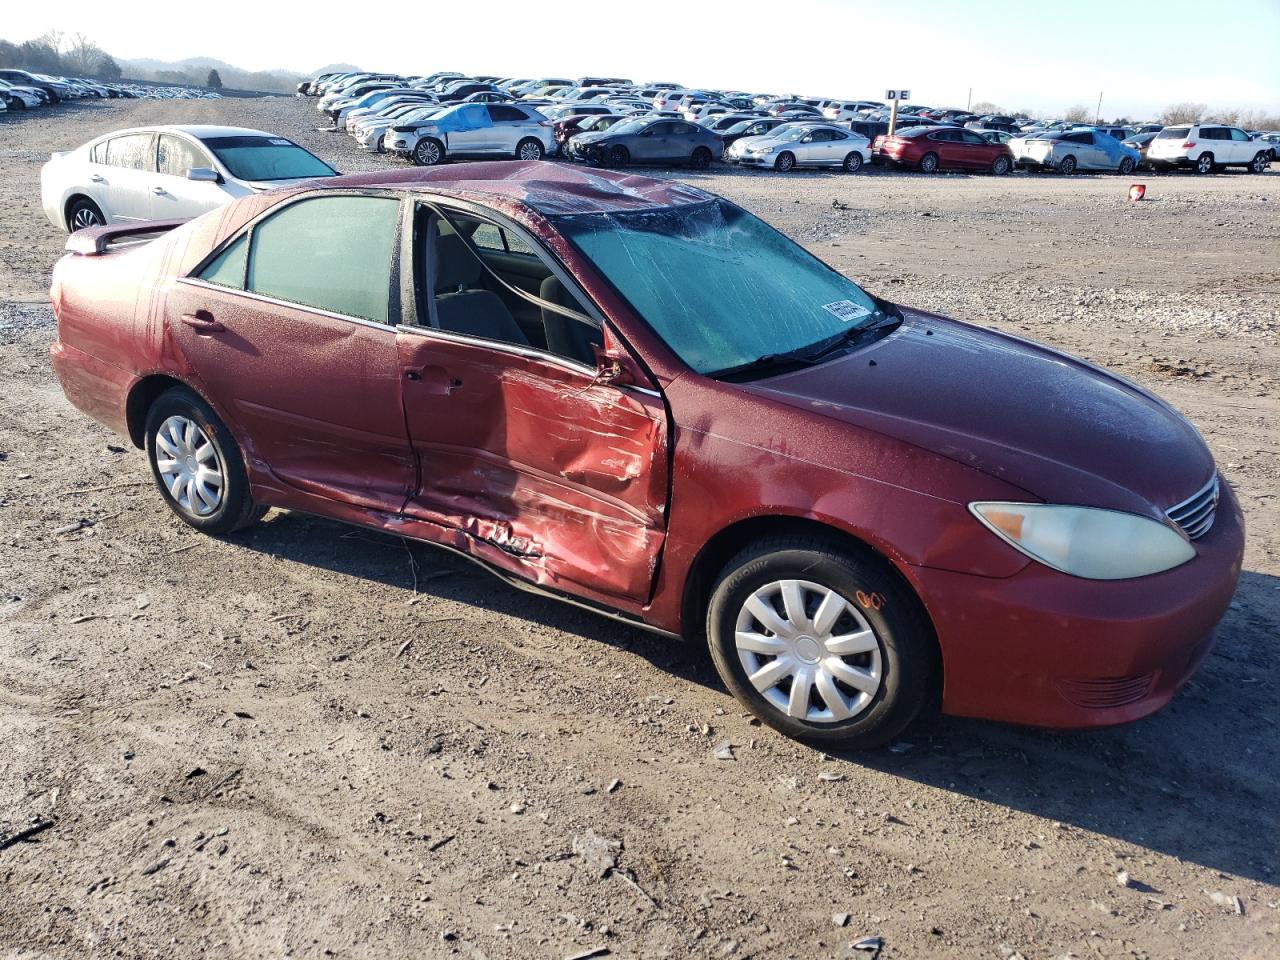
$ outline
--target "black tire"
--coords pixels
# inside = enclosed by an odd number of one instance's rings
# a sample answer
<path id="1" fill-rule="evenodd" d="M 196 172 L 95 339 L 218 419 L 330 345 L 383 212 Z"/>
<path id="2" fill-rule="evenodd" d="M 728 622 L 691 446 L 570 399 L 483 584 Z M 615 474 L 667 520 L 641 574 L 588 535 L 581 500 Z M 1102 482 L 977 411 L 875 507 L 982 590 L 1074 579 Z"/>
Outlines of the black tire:
<path id="1" fill-rule="evenodd" d="M 6 101 L 9 110 L 18 110 L 25 111 L 27 108 L 25 101 L 19 97 L 14 97 Z"/>
<path id="2" fill-rule="evenodd" d="M 182 521 L 202 532 L 213 535 L 227 534 L 251 525 L 261 518 L 268 508 L 257 505 L 252 501 L 240 449 L 227 428 L 203 399 L 187 387 L 173 387 L 158 397 L 148 410 L 145 425 L 145 447 L 153 478 L 165 502 Z M 205 515 L 199 515 L 181 503 L 163 480 L 158 461 L 162 449 L 157 440 L 157 435 L 169 420 L 175 417 L 182 418 L 195 424 L 211 444 L 223 482 L 220 499 L 215 510 Z"/>
<path id="3" fill-rule="evenodd" d="M 921 172 L 930 174 L 934 173 L 938 170 L 939 160 L 937 153 L 929 152 L 922 156 L 919 162 L 918 167 Z"/>
<path id="4" fill-rule="evenodd" d="M 705 147 L 698 147 L 693 151 L 690 162 L 690 166 L 694 169 L 699 170 L 705 170 L 709 168 L 713 158 L 710 150 Z"/>
<path id="5" fill-rule="evenodd" d="M 630 163 L 630 157 L 629 150 L 624 146 L 620 144 L 616 144 L 609 149 L 608 154 L 608 162 L 610 166 L 620 168 L 627 167 Z"/>
<path id="6" fill-rule="evenodd" d="M 422 166 L 436 166 L 445 159 L 446 152 L 444 144 L 436 138 L 422 138 L 415 146 L 411 154 L 414 164 Z"/>
<path id="7" fill-rule="evenodd" d="M 1012 168 L 1012 161 L 1006 156 L 1001 155 L 995 158 L 992 164 L 991 171 L 994 176 L 1003 176 L 1009 174 Z"/>
<path id="8" fill-rule="evenodd" d="M 67 209 L 67 216 L 68 232 L 74 233 L 78 230 L 106 224 L 106 219 L 99 207 L 91 200 L 85 197 L 78 197 L 70 203 Z"/>
<path id="9" fill-rule="evenodd" d="M 385 134 L 378 136 L 375 146 L 376 153 L 383 154 L 386 152 L 385 143 Z"/>
<path id="10" fill-rule="evenodd" d="M 1135 170 L 1136 165 L 1132 158 L 1126 156 L 1121 159 L 1117 172 L 1120 176 L 1129 176 Z"/>
<path id="11" fill-rule="evenodd" d="M 1249 166 L 1250 171 L 1256 174 L 1262 174 L 1267 170 L 1268 166 L 1271 161 L 1267 151 L 1260 151 L 1253 159 Z"/>
<path id="12" fill-rule="evenodd" d="M 518 143 L 515 150 L 515 158 L 524 161 L 542 161 L 545 157 L 545 149 L 542 143 L 535 138 L 525 138 Z"/>
<path id="13" fill-rule="evenodd" d="M 775 170 L 782 172 L 790 172 L 795 166 L 795 159 L 794 154 L 789 151 L 784 151 L 776 158 L 774 166 Z"/>
<path id="14" fill-rule="evenodd" d="M 1200 175 L 1206 175 L 1216 171 L 1213 153 L 1205 152 L 1200 155 L 1194 166 L 1195 172 Z"/>
<path id="15" fill-rule="evenodd" d="M 844 159 L 842 165 L 843 171 L 847 173 L 857 173 L 862 167 L 864 162 L 860 151 L 851 151 Z"/>
<path id="16" fill-rule="evenodd" d="M 1077 161 L 1074 155 L 1069 154 L 1060 161 L 1057 166 L 1058 172 L 1065 176 L 1069 176 L 1073 174 L 1077 167 Z"/>
<path id="17" fill-rule="evenodd" d="M 802 535 L 768 538 L 740 552 L 727 565 L 711 594 L 706 625 L 712 659 L 727 688 L 761 721 L 794 738 L 847 749 L 870 749 L 891 741 L 907 727 L 935 695 L 938 657 L 931 627 L 916 597 L 887 564 L 870 554 L 851 552 L 838 542 L 818 536 Z M 792 717 L 753 686 L 736 645 L 738 619 L 752 594 L 778 580 L 806 580 L 835 592 L 855 610 L 875 636 L 876 652 L 864 655 L 879 658 L 881 680 L 873 695 L 847 719 L 830 722 Z"/>

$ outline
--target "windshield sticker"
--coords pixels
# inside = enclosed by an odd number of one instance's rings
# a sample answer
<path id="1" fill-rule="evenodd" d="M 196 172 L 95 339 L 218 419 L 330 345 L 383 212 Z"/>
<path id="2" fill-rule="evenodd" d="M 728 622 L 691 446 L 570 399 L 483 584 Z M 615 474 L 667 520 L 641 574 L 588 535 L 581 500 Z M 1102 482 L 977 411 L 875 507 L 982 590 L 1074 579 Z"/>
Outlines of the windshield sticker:
<path id="1" fill-rule="evenodd" d="M 871 315 L 871 311 L 849 300 L 842 300 L 822 305 L 823 308 L 844 322 L 849 323 L 867 316 Z"/>
<path id="2" fill-rule="evenodd" d="M 292 145 L 291 141 L 281 138 L 270 138 L 269 141 L 271 144 L 276 145 L 287 146 Z"/>

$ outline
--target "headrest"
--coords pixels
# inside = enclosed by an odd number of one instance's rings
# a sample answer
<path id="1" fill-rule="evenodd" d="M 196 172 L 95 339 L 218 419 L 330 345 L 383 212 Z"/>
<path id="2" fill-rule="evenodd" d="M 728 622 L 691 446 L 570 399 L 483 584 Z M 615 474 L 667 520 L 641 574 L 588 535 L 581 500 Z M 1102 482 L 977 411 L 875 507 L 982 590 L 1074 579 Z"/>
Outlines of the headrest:
<path id="1" fill-rule="evenodd" d="M 475 284 L 481 276 L 482 266 L 479 260 L 467 247 L 462 239 L 455 233 L 437 235 L 434 247 L 434 288 L 437 293 L 455 291 L 459 288 Z"/>

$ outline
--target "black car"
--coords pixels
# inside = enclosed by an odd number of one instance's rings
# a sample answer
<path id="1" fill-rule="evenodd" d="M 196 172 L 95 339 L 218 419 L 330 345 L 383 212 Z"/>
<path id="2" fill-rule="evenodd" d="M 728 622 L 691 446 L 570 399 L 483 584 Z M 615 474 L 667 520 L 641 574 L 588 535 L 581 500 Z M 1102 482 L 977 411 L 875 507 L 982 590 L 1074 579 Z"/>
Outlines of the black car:
<path id="1" fill-rule="evenodd" d="M 68 91 L 66 86 L 37 78 L 26 71 L 17 69 L 0 69 L 0 78 L 18 86 L 33 87 L 48 94 L 50 102 L 57 103 L 61 101 Z"/>
<path id="2" fill-rule="evenodd" d="M 1149 168 L 1146 160 L 1148 148 L 1157 135 L 1156 131 L 1131 135 L 1122 141 L 1125 145 L 1138 150 L 1140 157 L 1137 167 L 1141 169 Z"/>

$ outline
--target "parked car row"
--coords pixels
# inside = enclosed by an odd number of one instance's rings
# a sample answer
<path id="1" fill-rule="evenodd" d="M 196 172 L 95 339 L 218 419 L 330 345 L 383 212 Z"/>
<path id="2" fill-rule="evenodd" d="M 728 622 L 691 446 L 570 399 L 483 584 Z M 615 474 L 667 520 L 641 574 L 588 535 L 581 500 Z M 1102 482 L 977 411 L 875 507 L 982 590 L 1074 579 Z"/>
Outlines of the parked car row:
<path id="1" fill-rule="evenodd" d="M 1110 171 L 1126 175 L 1143 164 L 1156 169 L 1201 168 L 1204 150 L 1188 153 L 1187 161 L 1148 155 L 1148 145 L 1162 134 L 1161 124 L 1097 125 L 932 108 L 914 104 L 900 104 L 893 137 L 889 136 L 890 108 L 876 100 L 849 100 L 686 88 L 671 82 L 636 84 L 621 78 L 581 77 L 504 78 L 444 71 L 424 76 L 361 72 L 323 74 L 299 85 L 298 96 L 317 98 L 317 108 L 364 150 L 395 154 L 421 165 L 435 165 L 451 158 L 500 157 L 537 160 L 546 155 L 603 166 L 655 163 L 704 167 L 718 159 L 744 167 L 785 171 L 810 167 L 832 167 L 854 172 L 870 162 L 929 172 L 941 170 L 987 171 L 1000 176 L 1021 168 L 1070 174 L 1079 171 Z M 1252 154 L 1239 147 L 1213 150 L 1203 172 L 1235 164 L 1261 170 L 1274 158 L 1279 134 L 1233 130 L 1226 140 L 1255 144 Z"/>
<path id="2" fill-rule="evenodd" d="M 0 68 L 0 111 L 25 111 L 79 99 L 134 99 L 138 98 L 161 99 L 220 99 L 221 95 L 214 91 L 188 87 L 158 86 L 134 83 L 109 83 L 89 79 L 51 76 L 14 68 Z"/>

